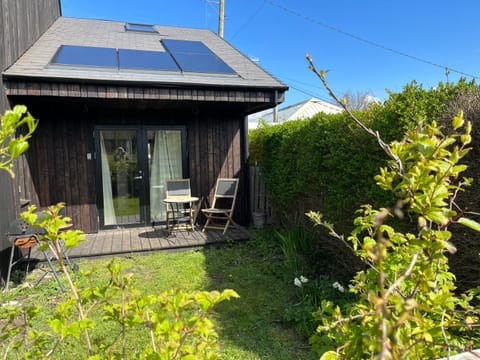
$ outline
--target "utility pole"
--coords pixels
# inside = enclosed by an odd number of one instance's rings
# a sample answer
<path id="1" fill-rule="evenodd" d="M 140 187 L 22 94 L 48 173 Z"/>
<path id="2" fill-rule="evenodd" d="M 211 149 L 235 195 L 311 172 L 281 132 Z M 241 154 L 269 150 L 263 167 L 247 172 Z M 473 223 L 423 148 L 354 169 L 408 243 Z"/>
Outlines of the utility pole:
<path id="1" fill-rule="evenodd" d="M 220 0 L 219 3 L 219 15 L 218 32 L 218 36 L 222 38 L 224 37 L 224 0 Z"/>

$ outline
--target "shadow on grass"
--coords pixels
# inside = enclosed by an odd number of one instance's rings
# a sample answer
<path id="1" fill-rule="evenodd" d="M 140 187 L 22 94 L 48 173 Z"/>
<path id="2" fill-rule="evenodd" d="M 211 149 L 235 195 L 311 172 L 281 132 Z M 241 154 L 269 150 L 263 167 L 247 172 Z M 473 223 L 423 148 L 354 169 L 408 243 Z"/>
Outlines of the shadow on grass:
<path id="1" fill-rule="evenodd" d="M 307 339 L 300 338 L 292 327 L 284 323 L 283 317 L 286 307 L 290 305 L 295 295 L 295 289 L 291 280 L 285 278 L 285 272 L 283 262 L 279 252 L 279 248 L 271 242 L 257 240 L 254 235 L 250 241 L 206 248 L 203 251 L 205 258 L 205 269 L 210 282 L 208 290 L 221 290 L 229 288 L 234 290 L 240 295 L 240 299 L 235 299 L 219 304 L 216 309 L 219 336 L 222 347 L 222 359 L 269 359 L 273 360 L 308 359 L 317 359 L 316 355 L 310 350 Z"/>

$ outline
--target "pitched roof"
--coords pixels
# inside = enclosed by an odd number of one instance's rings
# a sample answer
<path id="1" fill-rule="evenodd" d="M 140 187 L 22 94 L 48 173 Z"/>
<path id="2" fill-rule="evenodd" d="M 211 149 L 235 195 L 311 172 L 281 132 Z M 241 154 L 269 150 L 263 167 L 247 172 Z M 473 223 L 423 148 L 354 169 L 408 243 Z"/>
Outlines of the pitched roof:
<path id="1" fill-rule="evenodd" d="M 26 78 L 50 80 L 78 80 L 98 82 L 121 82 L 150 85 L 157 84 L 175 85 L 216 86 L 240 88 L 255 88 L 287 90 L 287 86 L 269 74 L 231 45 L 211 31 L 206 29 L 201 29 L 154 25 L 155 32 L 126 31 L 124 22 L 61 17 L 12 65 L 2 73 L 6 78 Z M 162 39 L 170 39 L 200 41 L 234 70 L 235 74 L 214 74 L 210 73 L 122 70 L 114 68 L 109 70 L 88 67 L 68 66 L 52 66 L 51 61 L 61 45 L 70 45 L 139 50 L 166 51 L 161 42 Z"/>
<path id="2" fill-rule="evenodd" d="M 291 120 L 295 120 L 309 118 L 320 112 L 323 112 L 328 114 L 341 112 L 343 109 L 338 106 L 322 100 L 314 98 L 311 98 L 304 101 L 288 106 L 277 111 L 277 123 L 280 123 Z M 268 110 L 255 114 L 249 115 L 249 128 L 255 128 L 258 124 L 259 119 L 263 119 L 268 123 L 273 123 L 274 111 L 272 110 Z"/>

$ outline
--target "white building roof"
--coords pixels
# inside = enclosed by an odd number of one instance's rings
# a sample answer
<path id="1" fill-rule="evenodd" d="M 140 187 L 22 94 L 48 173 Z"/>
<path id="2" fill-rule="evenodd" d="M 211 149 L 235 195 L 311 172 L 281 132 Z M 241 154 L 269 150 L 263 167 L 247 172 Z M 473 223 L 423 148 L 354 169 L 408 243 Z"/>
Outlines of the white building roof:
<path id="1" fill-rule="evenodd" d="M 286 121 L 304 119 L 309 118 L 320 112 L 323 112 L 327 114 L 338 113 L 344 111 L 341 107 L 316 98 L 312 98 L 302 102 L 294 104 L 278 110 L 277 113 L 277 119 L 276 123 L 282 123 Z M 260 119 L 270 124 L 274 124 L 274 109 L 271 109 L 250 115 L 248 119 L 249 121 L 249 129 L 256 128 L 258 125 Z"/>

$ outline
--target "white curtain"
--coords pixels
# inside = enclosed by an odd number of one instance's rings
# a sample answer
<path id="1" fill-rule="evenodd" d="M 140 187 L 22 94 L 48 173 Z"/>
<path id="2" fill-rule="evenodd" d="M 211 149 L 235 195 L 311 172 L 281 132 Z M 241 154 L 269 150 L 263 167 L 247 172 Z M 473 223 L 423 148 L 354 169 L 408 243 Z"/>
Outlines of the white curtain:
<path id="1" fill-rule="evenodd" d="M 155 131 L 153 153 L 150 174 L 150 198 L 151 220 L 153 222 L 165 221 L 166 217 L 166 209 L 163 200 L 165 198 L 166 182 L 167 179 L 175 179 L 182 178 L 182 162 L 181 139 L 181 131 L 175 130 L 160 130 Z"/>
<path id="2" fill-rule="evenodd" d="M 103 134 L 100 131 L 101 159 L 102 178 L 103 194 L 104 225 L 116 225 L 117 223 L 113 202 L 110 167 L 109 165 L 107 153 L 105 146 Z"/>

